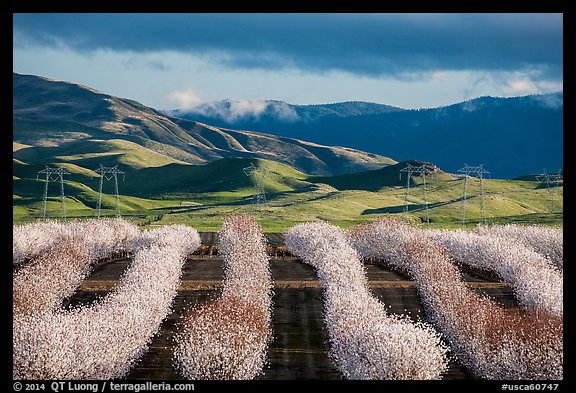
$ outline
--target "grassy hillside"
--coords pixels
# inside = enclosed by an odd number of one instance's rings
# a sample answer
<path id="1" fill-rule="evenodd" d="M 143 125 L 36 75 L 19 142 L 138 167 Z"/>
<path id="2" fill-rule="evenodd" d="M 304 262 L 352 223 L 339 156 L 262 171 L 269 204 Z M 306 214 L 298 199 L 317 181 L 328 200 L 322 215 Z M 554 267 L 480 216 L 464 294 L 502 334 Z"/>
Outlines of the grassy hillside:
<path id="1" fill-rule="evenodd" d="M 89 168 L 97 169 L 100 165 L 109 166 L 120 165 L 129 169 L 138 169 L 146 167 L 153 167 L 162 166 L 173 163 L 186 164 L 186 163 L 169 157 L 130 141 L 119 139 L 101 140 L 94 139 L 78 140 L 62 143 L 57 146 L 24 146 L 13 142 L 13 158 L 32 164 L 41 164 L 49 162 L 60 163 L 74 163 Z"/>
<path id="2" fill-rule="evenodd" d="M 193 164 L 202 164 L 226 158 L 262 158 L 286 164 L 306 173 L 321 175 L 330 175 L 357 172 L 377 168 L 396 162 L 390 158 L 353 149 L 315 144 L 268 134 L 219 128 L 189 120 L 172 117 L 132 100 L 112 96 L 81 85 L 29 75 L 21 75 L 13 73 L 13 142 L 17 143 L 16 148 L 26 144 L 37 148 L 22 148 L 23 152 L 17 158 L 30 162 L 38 162 L 57 159 L 64 160 L 70 159 L 89 166 L 103 159 L 108 166 L 115 161 L 136 168 L 142 161 L 141 154 L 147 155 L 146 166 L 161 166 L 173 162 Z"/>
<path id="3" fill-rule="evenodd" d="M 146 168 L 133 172 L 127 177 L 123 187 L 129 195 L 142 196 L 167 197 L 175 195 L 227 192 L 235 192 L 245 196 L 252 191 L 253 185 L 252 180 L 256 174 L 248 178 L 242 169 L 253 164 L 258 167 L 268 169 L 268 174 L 264 181 L 265 188 L 269 192 L 290 191 L 308 185 L 305 181 L 308 176 L 285 165 L 275 162 L 258 159 L 223 159 L 212 163 L 201 165 L 188 165 L 172 164 L 155 168 Z"/>
<path id="4" fill-rule="evenodd" d="M 168 116 L 135 101 L 111 96 L 77 84 L 32 76 L 13 74 L 13 216 L 16 223 L 42 218 L 45 181 L 38 173 L 47 165 L 63 167 L 68 173 L 64 178 L 66 218 L 94 217 L 99 197 L 100 178 L 96 170 L 101 166 L 116 166 L 126 174 L 118 177 L 120 214 L 146 225 L 185 223 L 203 230 L 218 230 L 228 213 L 248 212 L 257 216 L 267 231 L 281 231 L 298 222 L 324 220 L 346 227 L 361 222 L 373 221 L 384 215 L 403 215 L 416 222 L 423 222 L 429 216 L 431 227 L 459 226 L 462 219 L 463 195 L 462 180 L 429 164 L 418 161 L 396 162 L 386 157 L 349 148 L 324 146 L 300 140 L 243 130 L 232 130 Z M 516 180 L 485 180 L 485 214 L 487 222 L 543 222 L 562 225 L 563 187 L 556 187 L 554 211 L 550 214 L 550 191 L 530 176 Z M 464 210 L 467 225 L 476 225 L 481 219 L 478 180 L 470 179 Z M 50 218 L 61 218 L 60 184 L 51 182 L 48 188 L 47 210 Z M 435 171 L 428 177 L 425 191 L 422 179 L 413 178 L 406 189 L 406 174 L 400 171 L 407 165 L 426 165 Z M 115 215 L 116 203 L 113 180 L 103 181 L 102 215 Z M 262 182 L 268 204 L 260 210 L 255 207 L 256 179 Z M 384 107 L 367 107 L 361 110 L 396 113 Z M 248 176 L 242 170 L 252 164 L 260 170 Z M 352 103 L 347 105 L 346 113 L 361 108 Z M 317 108 L 321 111 L 339 109 L 335 107 Z M 352 125 L 346 131 L 356 130 Z M 407 202 L 408 212 L 403 213 Z"/>
<path id="5" fill-rule="evenodd" d="M 453 176 L 446 173 L 429 163 L 415 160 L 410 160 L 385 167 L 381 169 L 362 172 L 355 174 L 348 174 L 330 177 L 310 177 L 310 181 L 317 183 L 321 183 L 328 184 L 339 190 L 353 190 L 380 191 L 383 187 L 398 186 L 405 186 L 407 182 L 407 173 L 402 171 L 409 164 L 413 166 L 419 166 L 424 165 L 433 172 L 427 177 L 428 181 L 445 181 L 454 180 Z M 410 178 L 410 185 L 420 184 L 424 181 L 420 178 L 414 175 Z"/>
<path id="6" fill-rule="evenodd" d="M 359 223 L 373 221 L 384 215 L 399 215 L 428 227 L 460 227 L 462 217 L 463 181 L 440 170 L 427 179 L 426 198 L 430 223 L 423 224 L 426 213 L 422 180 L 415 178 L 408 191 L 405 187 L 405 176 L 399 180 L 399 172 L 407 163 L 400 163 L 375 171 L 369 171 L 350 176 L 322 177 L 310 176 L 278 162 L 259 159 L 223 159 L 208 164 L 192 165 L 174 162 L 161 166 L 118 166 L 127 173 L 124 179 L 119 178 L 120 202 L 121 214 L 141 224 L 152 225 L 184 223 L 205 231 L 217 231 L 227 215 L 242 212 L 254 214 L 268 232 L 281 232 L 299 222 L 322 220 L 346 227 Z M 555 214 L 549 214 L 549 191 L 534 181 L 487 179 L 484 183 L 485 216 L 488 223 L 523 222 L 562 225 L 563 187 L 556 188 Z M 75 163 L 60 164 L 71 174 L 64 178 L 67 218 L 94 216 L 98 198 L 99 176 L 91 169 L 82 166 L 86 157 L 76 158 L 77 150 Z M 14 159 L 13 188 L 13 213 L 15 221 L 22 222 L 37 219 L 42 216 L 42 197 L 45 184 L 42 178 L 36 181 L 36 173 L 45 166 Z M 465 206 L 466 226 L 475 226 L 481 221 L 479 180 L 469 178 Z M 268 204 L 262 209 L 256 208 L 254 180 L 261 172 L 246 176 L 243 169 L 252 164 L 268 173 L 263 182 Z M 105 181 L 103 185 L 102 214 L 115 215 L 115 203 L 113 181 Z M 56 218 L 61 216 L 59 184 L 49 183 L 49 217 Z M 405 200 L 408 200 L 408 214 L 404 213 Z M 412 160 L 412 165 L 421 164 Z"/>

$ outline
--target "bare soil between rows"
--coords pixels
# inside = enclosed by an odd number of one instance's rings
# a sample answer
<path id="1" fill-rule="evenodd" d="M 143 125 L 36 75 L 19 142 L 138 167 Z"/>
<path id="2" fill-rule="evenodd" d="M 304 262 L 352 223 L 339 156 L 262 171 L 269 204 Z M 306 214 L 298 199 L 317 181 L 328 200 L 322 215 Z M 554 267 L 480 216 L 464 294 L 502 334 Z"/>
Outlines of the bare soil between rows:
<path id="1" fill-rule="evenodd" d="M 293 257 L 280 258 L 271 258 L 270 265 L 274 283 L 273 312 L 273 339 L 268 352 L 268 364 L 259 380 L 326 380 L 343 379 L 328 356 L 329 341 L 322 315 L 323 306 L 321 285 L 312 267 Z M 181 284 L 172 305 L 173 311 L 163 323 L 159 332 L 154 338 L 148 350 L 125 379 L 132 380 L 178 380 L 183 378 L 173 366 L 172 356 L 174 343 L 174 336 L 180 317 L 187 308 L 219 296 L 222 287 L 223 271 L 223 259 L 216 256 L 209 257 L 196 255 L 188 259 L 184 266 Z M 388 306 L 391 313 L 404 314 L 416 320 L 426 319 L 414 282 L 405 276 L 378 263 L 365 263 L 366 273 L 372 293 Z M 129 258 L 99 264 L 71 298 L 66 302 L 66 306 L 87 304 L 105 295 L 117 285 L 121 276 L 130 264 Z M 507 307 L 518 307 L 509 287 L 493 278 L 465 272 L 464 277 L 469 287 L 486 294 Z M 472 378 L 464 367 L 456 361 L 452 361 L 443 379 L 460 380 Z"/>

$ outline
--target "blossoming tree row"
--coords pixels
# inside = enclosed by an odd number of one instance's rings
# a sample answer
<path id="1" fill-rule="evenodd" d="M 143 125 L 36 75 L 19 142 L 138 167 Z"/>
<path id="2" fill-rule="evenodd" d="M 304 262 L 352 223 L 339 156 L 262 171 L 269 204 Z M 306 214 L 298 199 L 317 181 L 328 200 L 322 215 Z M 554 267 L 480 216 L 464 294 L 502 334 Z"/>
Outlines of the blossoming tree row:
<path id="1" fill-rule="evenodd" d="M 562 317 L 563 313 L 563 272 L 550 264 L 548 260 L 540 254 L 526 247 L 516 240 L 507 236 L 500 236 L 497 232 L 481 235 L 461 230 L 443 230 L 431 232 L 433 238 L 447 249 L 452 259 L 459 263 L 495 272 L 503 281 L 509 284 L 522 307 L 537 310 L 544 310 L 555 315 Z"/>
<path id="2" fill-rule="evenodd" d="M 131 250 L 139 233 L 137 227 L 129 221 L 114 219 L 94 220 L 64 224 L 55 222 L 45 222 L 14 226 L 13 235 L 13 258 L 20 268 L 13 274 L 13 311 L 15 315 L 47 310 L 54 310 L 60 307 L 64 299 L 73 294 L 75 290 L 89 274 L 96 261 L 123 250 Z M 29 263 L 21 264 L 25 260 Z"/>
<path id="3" fill-rule="evenodd" d="M 181 329 L 176 337 L 177 345 L 174 351 L 174 359 L 176 366 L 187 379 L 253 379 L 261 373 L 265 364 L 268 345 L 272 337 L 271 321 L 272 317 L 272 282 L 268 256 L 266 252 L 266 241 L 259 224 L 250 216 L 241 215 L 228 218 L 219 232 L 219 250 L 224 259 L 224 283 L 221 297 L 193 309 L 184 318 Z"/>
<path id="4" fill-rule="evenodd" d="M 384 305 L 371 294 L 361 261 L 357 252 L 353 249 L 345 235 L 339 228 L 325 223 L 304 223 L 291 228 L 285 235 L 286 245 L 289 251 L 298 256 L 315 268 L 324 289 L 324 317 L 328 330 L 331 345 L 330 354 L 339 370 L 347 379 L 440 379 L 441 373 L 447 369 L 446 348 L 433 328 L 421 322 L 413 322 L 407 318 L 387 313 Z"/>
<path id="5" fill-rule="evenodd" d="M 356 227 L 350 235 L 353 244 L 362 255 L 380 258 L 395 267 L 408 272 L 415 281 L 423 304 L 428 317 L 447 339 L 453 351 L 467 368 L 478 377 L 489 379 L 563 379 L 563 331 L 562 318 L 546 311 L 522 310 L 515 308 L 504 308 L 492 300 L 473 291 L 466 286 L 457 267 L 451 261 L 447 249 L 423 231 L 395 219 L 384 219 L 377 222 Z M 459 243 L 460 247 L 467 247 L 465 243 Z"/>
<path id="6" fill-rule="evenodd" d="M 133 240 L 134 258 L 129 268 L 123 275 L 118 286 L 107 296 L 89 305 L 68 310 L 47 308 L 13 316 L 13 379 L 106 379 L 119 378 L 127 374 L 136 360 L 142 355 L 164 319 L 170 312 L 172 302 L 179 284 L 183 264 L 187 256 L 200 245 L 200 238 L 196 230 L 185 226 L 173 225 L 149 231 L 145 231 Z M 103 239 L 90 238 L 92 233 L 85 232 L 84 247 L 90 249 L 89 244 L 98 242 Z M 58 264 L 47 263 L 44 269 L 49 270 Z"/>
<path id="7" fill-rule="evenodd" d="M 559 228 L 545 226 L 529 225 L 520 225 L 508 224 L 506 225 L 498 225 L 486 227 L 478 227 L 473 231 L 481 235 L 496 236 L 515 240 L 524 246 L 540 254 L 550 261 L 552 265 L 561 270 L 563 269 L 563 230 Z"/>

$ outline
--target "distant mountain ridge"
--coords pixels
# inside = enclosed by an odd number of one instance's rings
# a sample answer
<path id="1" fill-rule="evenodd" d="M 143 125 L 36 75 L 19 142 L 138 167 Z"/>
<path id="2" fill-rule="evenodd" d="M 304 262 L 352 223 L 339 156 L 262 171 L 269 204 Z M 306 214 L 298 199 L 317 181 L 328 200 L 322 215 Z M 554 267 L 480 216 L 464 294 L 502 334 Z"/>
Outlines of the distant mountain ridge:
<path id="1" fill-rule="evenodd" d="M 165 159 L 154 158 L 155 162 L 180 162 L 194 164 L 201 164 L 225 158 L 260 158 L 272 160 L 288 165 L 306 173 L 327 176 L 379 168 L 396 162 L 390 158 L 345 147 L 326 146 L 286 137 L 247 131 L 219 128 L 200 122 L 169 116 L 158 110 L 147 107 L 136 101 L 112 96 L 72 82 L 58 81 L 36 76 L 13 73 L 13 142 L 29 146 L 30 152 L 23 151 L 18 154 L 30 154 L 40 161 L 44 154 L 53 159 L 65 161 L 70 156 L 61 152 L 71 150 L 86 155 L 103 154 L 107 150 L 117 149 L 118 143 L 104 143 L 103 141 L 128 141 L 165 157 Z M 122 151 L 133 147 L 123 144 Z"/>
<path id="2" fill-rule="evenodd" d="M 494 177 L 511 178 L 529 173 L 539 173 L 543 170 L 556 171 L 563 167 L 563 92 L 548 94 L 504 98 L 482 97 L 443 107 L 415 110 L 404 109 L 386 105 L 356 101 L 316 105 L 294 105 L 279 101 L 260 101 L 238 102 L 226 100 L 202 105 L 190 111 L 167 111 L 173 115 L 193 119 L 222 127 L 263 131 L 281 136 L 302 139 L 317 143 L 341 145 L 379 154 L 389 154 L 399 161 L 414 159 L 432 162 L 450 172 L 455 172 L 465 164 L 474 165 L 484 164 Z"/>
<path id="3" fill-rule="evenodd" d="M 258 120 L 258 124 L 276 119 L 287 123 L 301 121 L 314 121 L 326 117 L 345 117 L 373 115 L 398 111 L 403 111 L 404 109 L 382 104 L 359 101 L 351 101 L 328 104 L 296 105 L 276 100 L 259 101 L 223 100 L 201 104 L 189 111 L 182 111 L 177 109 L 164 111 L 168 115 L 187 118 L 197 117 L 208 119 L 216 119 L 226 122 L 221 124 L 229 124 L 233 121 L 243 124 Z"/>

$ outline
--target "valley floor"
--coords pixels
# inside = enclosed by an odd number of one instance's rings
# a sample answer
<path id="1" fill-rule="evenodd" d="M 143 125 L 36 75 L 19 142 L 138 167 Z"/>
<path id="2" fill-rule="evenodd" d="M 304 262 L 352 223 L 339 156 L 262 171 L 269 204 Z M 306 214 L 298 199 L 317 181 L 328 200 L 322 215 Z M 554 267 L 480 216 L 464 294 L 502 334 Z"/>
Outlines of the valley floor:
<path id="1" fill-rule="evenodd" d="M 274 285 L 273 333 L 274 337 L 268 352 L 269 364 L 259 379 L 267 380 L 290 379 L 342 379 L 340 374 L 328 357 L 329 348 L 327 331 L 322 316 L 322 288 L 312 267 L 295 258 L 271 258 L 270 264 Z M 172 339 L 180 317 L 187 308 L 218 296 L 222 287 L 223 261 L 221 257 L 194 256 L 189 258 L 184 268 L 181 285 L 173 304 L 174 311 L 162 325 L 160 332 L 153 340 L 149 349 L 126 378 L 133 380 L 169 380 L 182 378 L 173 367 L 171 355 L 174 343 Z M 407 315 L 415 320 L 426 318 L 414 282 L 403 276 L 380 265 L 366 264 L 366 272 L 370 287 L 375 296 L 390 307 L 390 313 Z M 119 260 L 100 265 L 85 281 L 70 300 L 70 304 L 75 305 L 90 302 L 112 290 L 119 281 L 120 276 L 129 264 L 130 260 Z M 470 287 L 488 295 L 506 306 L 517 307 L 509 286 L 495 280 L 465 272 L 464 277 Z M 463 365 L 453 360 L 443 378 L 450 380 L 472 379 Z M 203 234 L 203 240 L 213 239 L 213 234 Z"/>

